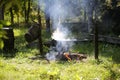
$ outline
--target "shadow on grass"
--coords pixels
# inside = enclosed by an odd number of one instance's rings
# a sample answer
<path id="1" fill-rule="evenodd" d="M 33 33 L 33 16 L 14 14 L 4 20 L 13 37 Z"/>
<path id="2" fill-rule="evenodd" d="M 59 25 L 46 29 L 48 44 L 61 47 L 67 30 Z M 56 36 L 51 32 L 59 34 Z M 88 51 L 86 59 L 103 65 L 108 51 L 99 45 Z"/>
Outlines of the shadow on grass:
<path id="1" fill-rule="evenodd" d="M 0 50 L 0 54 L 2 57 L 9 58 L 13 58 L 17 55 L 15 54 L 19 51 L 16 49 L 12 49 L 14 50 Z"/>
<path id="2" fill-rule="evenodd" d="M 118 45 L 111 44 L 107 43 L 99 42 L 99 57 L 102 56 L 100 57 L 111 58 L 113 62 L 120 63 L 120 57 L 119 59 L 120 55 L 120 46 Z M 76 46 L 73 46 L 73 51 L 76 51 L 83 52 L 87 53 L 88 56 L 94 56 L 94 51 L 95 53 L 94 48 L 94 42 L 86 42 L 84 43 L 79 43 L 74 45 Z"/>
<path id="3" fill-rule="evenodd" d="M 99 45 L 99 51 L 100 55 L 106 58 L 111 58 L 112 60 L 113 61 L 117 63 L 120 63 L 120 57 L 119 59 L 120 55 L 120 46 L 119 45 L 109 44 L 103 44 L 103 43 Z"/>

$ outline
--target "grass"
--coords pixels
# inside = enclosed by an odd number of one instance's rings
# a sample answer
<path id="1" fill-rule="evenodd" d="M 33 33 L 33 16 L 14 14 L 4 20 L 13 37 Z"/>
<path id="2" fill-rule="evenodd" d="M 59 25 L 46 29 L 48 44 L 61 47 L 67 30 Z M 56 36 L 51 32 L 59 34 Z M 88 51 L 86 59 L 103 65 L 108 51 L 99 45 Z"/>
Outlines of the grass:
<path id="1" fill-rule="evenodd" d="M 34 60 L 30 58 L 32 57 L 38 54 L 39 54 L 39 52 L 38 48 L 34 47 L 29 47 L 31 48 L 26 47 L 27 42 L 25 41 L 24 36 L 24 35 L 27 30 L 23 28 L 16 28 L 14 29 L 15 37 L 15 48 L 19 51 L 6 52 L 8 53 L 2 52 L 0 54 L 0 80 L 120 80 L 120 58 L 119 60 L 120 52 L 120 47 L 115 45 L 106 44 L 100 43 L 99 46 L 99 61 L 96 61 L 94 58 L 94 50 L 93 43 L 84 43 L 76 44 L 71 51 L 76 51 L 88 53 L 87 54 L 88 57 L 87 60 L 78 62 L 73 61 L 69 62 L 57 61 L 51 61 L 50 65 L 45 59 L 38 58 Z"/>

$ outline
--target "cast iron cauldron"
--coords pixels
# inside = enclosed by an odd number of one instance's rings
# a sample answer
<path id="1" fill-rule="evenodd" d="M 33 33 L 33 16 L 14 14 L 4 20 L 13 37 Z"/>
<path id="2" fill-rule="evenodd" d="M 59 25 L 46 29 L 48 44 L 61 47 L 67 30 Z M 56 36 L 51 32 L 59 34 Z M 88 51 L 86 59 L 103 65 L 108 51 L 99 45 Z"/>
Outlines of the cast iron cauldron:
<path id="1" fill-rule="evenodd" d="M 38 33 L 39 29 L 39 25 L 35 24 L 33 25 L 29 28 L 27 33 L 25 33 L 24 38 L 25 36 L 25 40 L 29 43 L 30 43 L 35 40 L 39 37 L 39 31 Z"/>

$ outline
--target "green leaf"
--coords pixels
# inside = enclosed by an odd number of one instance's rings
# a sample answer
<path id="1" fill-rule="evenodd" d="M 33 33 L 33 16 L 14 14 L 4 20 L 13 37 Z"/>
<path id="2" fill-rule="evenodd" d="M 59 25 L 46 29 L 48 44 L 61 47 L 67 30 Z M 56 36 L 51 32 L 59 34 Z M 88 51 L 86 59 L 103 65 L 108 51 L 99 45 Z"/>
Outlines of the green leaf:
<path id="1" fill-rule="evenodd" d="M 0 25 L 0 29 L 2 29 L 3 25 L 1 23 Z"/>
<path id="2" fill-rule="evenodd" d="M 0 24 L 3 26 L 0 27 L 4 26 L 8 26 L 12 24 L 8 21 L 2 20 L 0 20 Z"/>
<path id="3" fill-rule="evenodd" d="M 3 40 L 1 38 L 0 40 L 0 48 L 1 50 L 4 46 Z"/>

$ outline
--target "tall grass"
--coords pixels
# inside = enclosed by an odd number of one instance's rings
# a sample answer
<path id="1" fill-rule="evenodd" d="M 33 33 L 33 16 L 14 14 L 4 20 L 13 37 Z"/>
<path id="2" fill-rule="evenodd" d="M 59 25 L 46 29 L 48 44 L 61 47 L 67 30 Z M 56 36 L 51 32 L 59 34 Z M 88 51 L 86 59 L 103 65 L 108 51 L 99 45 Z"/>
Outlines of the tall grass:
<path id="1" fill-rule="evenodd" d="M 28 29 L 20 28 L 16 28 L 14 29 L 15 41 L 15 48 L 19 51 L 7 52 L 8 53 L 2 52 L 0 54 L 0 80 L 120 80 L 120 58 L 119 60 L 120 52 L 120 47 L 115 45 L 106 44 L 100 43 L 99 46 L 99 61 L 96 61 L 94 58 L 94 47 L 92 42 L 88 43 L 83 43 L 75 44 L 71 51 L 76 52 L 76 51 L 83 52 L 87 54 L 87 58 L 86 60 L 77 62 L 73 61 L 69 62 L 59 61 L 51 61 L 50 65 L 45 59 L 42 59 L 36 56 L 36 54 L 39 54 L 39 51 L 37 47 L 36 46 L 30 47 L 26 47 L 27 43 L 24 38 L 24 35 L 27 30 Z M 46 35 L 45 31 L 44 33 L 43 31 L 44 35 Z M 32 58 L 36 57 L 35 58 L 35 59 Z M 44 38 L 46 37 L 42 37 Z M 46 39 L 42 39 L 44 40 Z"/>

